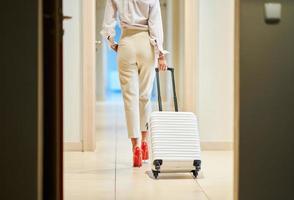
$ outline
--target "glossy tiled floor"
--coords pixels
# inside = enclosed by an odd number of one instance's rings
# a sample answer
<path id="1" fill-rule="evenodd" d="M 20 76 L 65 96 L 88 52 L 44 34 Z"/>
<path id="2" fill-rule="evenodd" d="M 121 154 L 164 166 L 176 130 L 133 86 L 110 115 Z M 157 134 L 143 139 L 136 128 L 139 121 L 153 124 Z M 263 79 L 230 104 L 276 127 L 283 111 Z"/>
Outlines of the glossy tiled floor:
<path id="1" fill-rule="evenodd" d="M 193 179 L 192 174 L 160 174 L 160 180 L 154 180 L 150 171 L 149 163 L 145 163 L 142 168 L 132 168 L 131 151 L 124 122 L 124 115 L 122 106 L 114 104 L 106 105 L 97 105 L 97 148 L 96 152 L 65 152 L 65 200 L 111 200 L 115 199 L 120 200 L 189 200 L 209 200 L 231 200 L 233 195 L 232 189 L 233 155 L 231 151 L 209 151 L 203 152 L 202 156 L 203 160 L 202 171 L 198 179 Z"/>

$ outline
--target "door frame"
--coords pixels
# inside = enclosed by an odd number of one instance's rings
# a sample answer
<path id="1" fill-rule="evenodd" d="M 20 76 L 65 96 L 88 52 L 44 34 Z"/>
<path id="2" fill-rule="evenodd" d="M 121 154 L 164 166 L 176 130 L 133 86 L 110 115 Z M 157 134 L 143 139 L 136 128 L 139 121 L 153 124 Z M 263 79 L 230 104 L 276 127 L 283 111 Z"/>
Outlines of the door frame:
<path id="1" fill-rule="evenodd" d="M 234 171 L 233 178 L 234 178 L 233 182 L 234 200 L 238 200 L 239 198 L 239 161 L 240 163 L 239 156 L 239 138 L 240 110 L 240 0 L 235 0 L 235 31 L 234 35 L 235 39 L 234 56 L 234 135 L 233 139 L 234 147 L 233 145 L 234 157 Z"/>
<path id="2" fill-rule="evenodd" d="M 50 199 L 63 200 L 63 170 L 63 153 L 62 106 L 62 69 L 60 61 L 60 31 L 61 33 L 60 25 L 62 16 L 59 9 L 62 8 L 62 0 L 44 0 L 44 9 L 47 6 L 52 9 L 53 18 L 49 20 L 54 31 L 45 32 L 49 29 L 46 26 L 46 16 L 44 16 L 44 43 L 44 97 L 44 106 L 45 110 L 44 117 L 44 141 L 46 141 L 44 149 L 44 160 L 48 160 L 44 164 L 44 199 L 49 199 L 53 196 L 55 197 Z M 235 64 L 234 68 L 235 72 L 235 92 L 234 96 L 235 98 L 234 109 L 235 107 L 234 124 L 234 182 L 234 199 L 238 200 L 239 182 L 239 110 L 240 103 L 239 98 L 239 53 L 240 17 L 240 0 L 235 0 Z M 83 116 L 83 126 L 89 122 L 85 116 L 87 114 L 86 110 L 92 109 L 93 105 L 86 105 L 85 102 L 94 102 L 94 107 L 95 109 L 95 101 L 93 95 L 95 96 L 95 88 L 94 92 L 91 96 L 91 91 L 85 90 L 83 102 L 85 108 Z M 84 88 L 87 88 L 87 84 L 89 84 L 92 91 L 94 77 L 95 73 L 90 74 L 89 71 L 83 71 L 83 77 L 90 78 L 90 82 L 84 82 Z M 87 128 L 83 129 L 85 138 L 82 139 L 87 142 L 93 135 L 89 134 L 93 129 L 88 130 Z M 93 46 L 95 50 L 95 42 L 93 45 L 88 39 L 94 36 L 89 35 L 89 36 L 83 45 L 83 47 Z M 96 144 L 85 144 L 83 146 L 90 149 Z M 83 61 L 83 66 L 90 66 L 86 58 Z M 85 10 L 89 9 L 88 5 L 83 6 Z M 95 115 L 91 115 L 90 118 L 95 120 Z M 198 71 L 194 70 L 193 75 Z M 88 27 L 86 22 L 84 27 Z M 91 7 L 95 10 L 95 6 Z M 51 34 L 50 39 L 47 38 Z M 49 42 L 51 44 L 48 49 Z M 95 69 L 95 61 L 93 66 Z M 52 112 L 48 111 L 52 108 Z M 90 123 L 94 123 L 90 119 Z M 51 175 L 53 178 L 49 179 Z M 193 63 L 194 61 L 188 61 Z"/>
<path id="3" fill-rule="evenodd" d="M 82 139 L 83 151 L 95 151 L 96 147 L 95 130 L 95 122 L 96 106 L 96 0 L 89 0 L 85 1 L 82 1 L 82 64 L 82 101 Z"/>
<path id="4" fill-rule="evenodd" d="M 42 10 L 43 32 L 42 42 L 43 44 L 43 135 L 43 200 L 62 200 L 63 198 L 63 83 L 62 54 L 62 37 L 63 33 L 62 24 L 63 19 L 62 10 L 62 0 L 43 0 Z"/>

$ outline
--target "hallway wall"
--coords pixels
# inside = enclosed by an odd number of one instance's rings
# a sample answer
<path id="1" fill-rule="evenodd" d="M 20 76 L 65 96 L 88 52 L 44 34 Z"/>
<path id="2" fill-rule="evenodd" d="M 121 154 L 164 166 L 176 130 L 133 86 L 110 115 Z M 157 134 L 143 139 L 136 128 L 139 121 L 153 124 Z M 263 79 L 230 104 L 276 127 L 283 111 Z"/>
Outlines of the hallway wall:
<path id="1" fill-rule="evenodd" d="M 199 7 L 199 74 L 198 113 L 200 120 L 201 140 L 202 138 L 203 143 L 218 142 L 222 148 L 229 148 L 232 146 L 233 138 L 233 126 L 234 86 L 234 9 L 234 0 L 218 1 L 220 0 L 200 0 Z"/>
<path id="2" fill-rule="evenodd" d="M 63 60 L 64 68 L 63 76 L 64 112 L 64 134 L 65 150 L 93 150 L 95 147 L 95 141 L 91 139 L 95 134 L 95 127 L 94 123 L 95 117 L 95 113 L 94 109 L 95 105 L 95 65 L 96 61 L 95 56 L 95 36 L 96 26 L 95 19 L 96 17 L 95 0 L 89 0 L 85 1 L 79 0 L 63 0 L 63 9 L 64 15 L 72 17 L 71 19 L 65 20 L 63 22 L 64 33 L 63 40 Z"/>
<path id="3" fill-rule="evenodd" d="M 63 9 L 64 15 L 68 16 L 72 16 L 72 19 L 66 20 L 63 23 L 64 28 L 63 47 L 63 58 L 64 71 L 63 75 L 64 81 L 64 124 L 64 138 L 65 142 L 76 143 L 80 143 L 82 134 L 82 81 L 83 72 L 82 65 L 82 23 L 82 7 L 81 0 L 63 0 Z"/>
<path id="4" fill-rule="evenodd" d="M 104 49 L 103 40 L 104 40 L 100 33 L 102 26 L 104 15 L 105 10 L 106 0 L 96 0 L 96 42 L 97 40 L 96 47 L 96 99 L 97 101 L 101 101 L 105 100 L 105 76 L 106 76 L 104 63 L 105 63 L 103 59 L 104 54 L 103 53 Z"/>

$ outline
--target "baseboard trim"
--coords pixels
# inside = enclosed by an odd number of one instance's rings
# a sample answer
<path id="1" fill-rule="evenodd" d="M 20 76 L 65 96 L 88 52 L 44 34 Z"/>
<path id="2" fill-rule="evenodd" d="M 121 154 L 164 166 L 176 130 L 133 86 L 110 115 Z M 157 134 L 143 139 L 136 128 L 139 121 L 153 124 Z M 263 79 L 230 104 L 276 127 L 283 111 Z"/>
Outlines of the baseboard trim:
<path id="1" fill-rule="evenodd" d="M 205 151 L 232 151 L 233 149 L 233 142 L 225 141 L 202 141 L 201 144 L 201 149 Z"/>
<path id="2" fill-rule="evenodd" d="M 81 151 L 83 150 L 83 146 L 81 142 L 65 142 L 64 145 L 64 151 Z"/>

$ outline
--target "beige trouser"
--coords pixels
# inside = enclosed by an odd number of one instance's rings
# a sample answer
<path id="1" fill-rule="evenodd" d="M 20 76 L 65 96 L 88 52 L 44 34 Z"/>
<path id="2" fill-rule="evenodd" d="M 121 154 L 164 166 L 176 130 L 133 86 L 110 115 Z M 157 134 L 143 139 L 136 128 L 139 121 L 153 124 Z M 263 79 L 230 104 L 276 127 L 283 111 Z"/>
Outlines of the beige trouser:
<path id="1" fill-rule="evenodd" d="M 155 64 L 155 57 L 154 48 L 150 41 L 148 31 L 124 29 L 119 44 L 118 53 L 119 75 L 122 92 L 124 101 L 126 121 L 127 122 L 128 134 L 129 138 L 139 138 L 141 134 L 141 131 L 146 131 L 148 128 L 148 122 L 151 109 L 151 104 L 150 100 L 154 78 Z"/>

